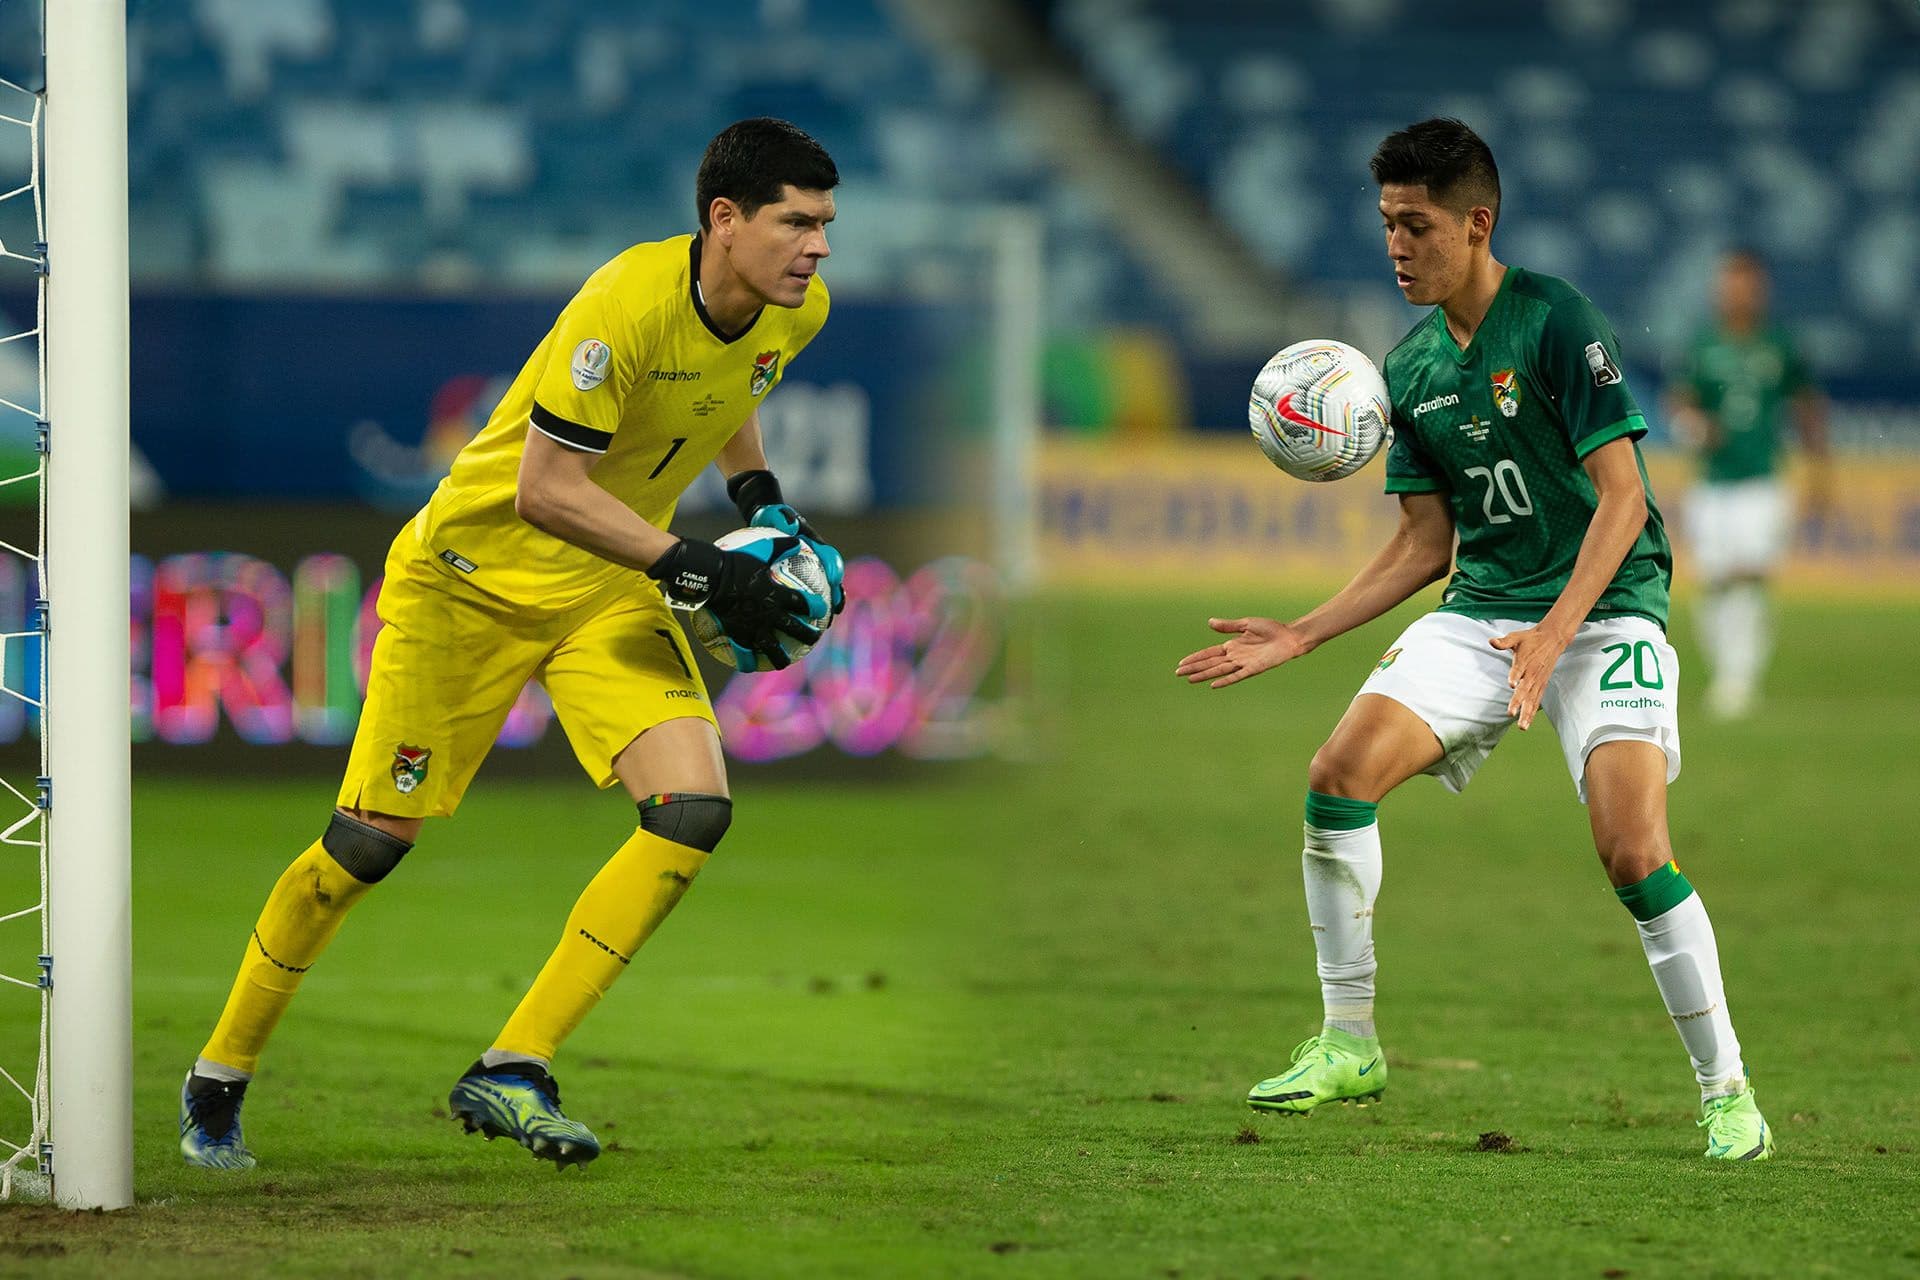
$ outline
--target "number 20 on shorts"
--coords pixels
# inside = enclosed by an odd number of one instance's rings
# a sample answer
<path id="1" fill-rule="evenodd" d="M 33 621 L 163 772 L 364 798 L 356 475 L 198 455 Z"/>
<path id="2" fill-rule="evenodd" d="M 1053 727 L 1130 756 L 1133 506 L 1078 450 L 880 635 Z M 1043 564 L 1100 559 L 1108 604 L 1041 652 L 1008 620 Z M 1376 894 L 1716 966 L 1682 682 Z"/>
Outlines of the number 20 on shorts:
<path id="1" fill-rule="evenodd" d="M 1616 655 L 1611 663 L 1602 674 L 1599 687 L 1603 691 L 1627 690 L 1636 686 L 1656 690 L 1664 688 L 1664 678 L 1660 665 L 1658 652 L 1651 641 L 1640 640 L 1633 642 L 1622 642 L 1604 646 L 1601 652 Z M 1632 665 L 1632 679 L 1615 678 L 1630 661 Z"/>

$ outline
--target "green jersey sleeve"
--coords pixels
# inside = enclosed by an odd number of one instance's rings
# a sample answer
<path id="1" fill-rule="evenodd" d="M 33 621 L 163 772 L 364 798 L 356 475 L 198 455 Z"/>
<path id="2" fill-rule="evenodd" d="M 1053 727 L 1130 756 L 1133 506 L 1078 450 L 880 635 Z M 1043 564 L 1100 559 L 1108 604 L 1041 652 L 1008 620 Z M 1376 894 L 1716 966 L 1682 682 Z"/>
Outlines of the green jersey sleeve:
<path id="1" fill-rule="evenodd" d="M 1790 398 L 1803 392 L 1818 389 L 1810 367 L 1795 343 L 1783 338 L 1781 342 L 1783 365 L 1781 384 L 1781 395 Z"/>
<path id="2" fill-rule="evenodd" d="M 1711 340 L 1705 331 L 1697 331 L 1692 336 L 1679 359 L 1675 362 L 1670 374 L 1671 380 L 1688 391 L 1697 403 L 1705 401 L 1712 392 L 1707 385 L 1705 350 Z"/>
<path id="3" fill-rule="evenodd" d="M 1623 377 L 1617 340 L 1610 325 L 1586 297 L 1575 293 L 1554 303 L 1545 320 L 1539 352 L 1539 379 L 1555 404 L 1576 457 L 1582 459 L 1605 444 L 1622 437 L 1639 438 L 1647 433 L 1645 420 Z"/>
<path id="4" fill-rule="evenodd" d="M 1443 475 L 1422 450 L 1409 420 L 1396 405 L 1392 411 L 1393 440 L 1387 455 L 1385 491 L 1390 494 L 1422 493 L 1442 491 L 1447 488 Z"/>

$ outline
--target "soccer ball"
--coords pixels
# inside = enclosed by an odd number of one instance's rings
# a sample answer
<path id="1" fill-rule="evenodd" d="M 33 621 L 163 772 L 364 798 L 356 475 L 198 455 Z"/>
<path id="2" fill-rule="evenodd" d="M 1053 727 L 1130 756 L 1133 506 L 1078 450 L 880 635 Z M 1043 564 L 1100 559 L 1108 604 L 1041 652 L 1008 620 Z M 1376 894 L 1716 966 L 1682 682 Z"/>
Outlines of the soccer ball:
<path id="1" fill-rule="evenodd" d="M 802 540 L 798 547 L 772 565 L 771 574 L 775 581 L 828 599 L 831 588 L 825 567 L 810 545 Z M 738 670 L 736 652 L 719 620 L 708 607 L 702 606 L 687 615 L 687 626 L 694 639 L 720 663 Z M 768 540 L 789 536 L 776 530 L 758 527 L 747 527 L 732 531 L 716 539 L 715 545 L 724 551 L 738 551 Z M 789 659 L 795 661 L 810 652 L 812 646 L 781 632 L 778 637 L 781 648 Z M 765 655 L 755 654 L 757 672 L 772 670 L 772 665 Z M 824 631 L 827 619 L 813 625 Z"/>
<path id="2" fill-rule="evenodd" d="M 1271 358 L 1255 378 L 1249 401 L 1249 426 L 1264 455 L 1280 469 L 1301 480 L 1328 481 L 1345 477 L 1363 468 L 1392 439 L 1388 391 L 1382 375 L 1364 353 L 1343 342 L 1318 338 L 1292 344 Z"/>

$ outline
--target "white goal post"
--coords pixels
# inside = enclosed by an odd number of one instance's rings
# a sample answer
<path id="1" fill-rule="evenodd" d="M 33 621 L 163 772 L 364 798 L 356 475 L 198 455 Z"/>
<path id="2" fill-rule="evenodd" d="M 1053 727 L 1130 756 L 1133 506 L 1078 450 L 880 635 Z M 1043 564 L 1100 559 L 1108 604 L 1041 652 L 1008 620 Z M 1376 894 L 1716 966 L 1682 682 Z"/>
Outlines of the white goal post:
<path id="1" fill-rule="evenodd" d="M 47 262 L 46 347 L 48 444 L 43 572 L 48 606 L 47 678 L 43 724 L 52 786 L 47 819 L 51 974 L 49 1130 L 54 1201 L 72 1209 L 122 1208 L 132 1204 L 129 609 L 129 367 L 126 28 L 125 0 L 50 0 L 44 5 Z"/>

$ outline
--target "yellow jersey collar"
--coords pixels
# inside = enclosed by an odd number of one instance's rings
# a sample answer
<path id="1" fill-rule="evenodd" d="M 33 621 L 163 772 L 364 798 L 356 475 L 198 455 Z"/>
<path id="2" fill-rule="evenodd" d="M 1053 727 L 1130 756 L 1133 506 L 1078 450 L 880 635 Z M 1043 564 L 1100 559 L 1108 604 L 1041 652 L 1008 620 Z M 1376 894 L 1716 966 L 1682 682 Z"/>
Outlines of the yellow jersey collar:
<path id="1" fill-rule="evenodd" d="M 730 335 L 719 327 L 706 308 L 699 280 L 699 274 L 703 236 L 697 232 L 691 238 L 688 298 L 696 314 L 709 333 L 724 344 L 731 344 L 746 336 L 754 328 L 765 308 L 756 311 L 747 325 L 737 333 Z"/>

